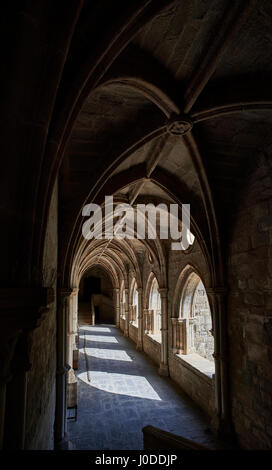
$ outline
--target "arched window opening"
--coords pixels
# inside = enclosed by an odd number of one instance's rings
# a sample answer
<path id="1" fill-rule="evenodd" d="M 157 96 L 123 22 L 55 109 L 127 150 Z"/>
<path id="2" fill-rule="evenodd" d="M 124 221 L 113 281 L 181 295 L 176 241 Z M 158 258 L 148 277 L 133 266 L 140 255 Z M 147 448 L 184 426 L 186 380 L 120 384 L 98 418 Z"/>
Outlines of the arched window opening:
<path id="1" fill-rule="evenodd" d="M 175 353 L 181 356 L 195 367 L 211 377 L 214 373 L 214 360 L 213 356 L 214 350 L 214 341 L 212 327 L 212 318 L 207 294 L 203 283 L 198 275 L 193 272 L 188 278 L 180 297 L 179 316 L 175 323 L 173 343 Z"/>
<path id="2" fill-rule="evenodd" d="M 149 316 L 149 324 L 147 329 L 147 333 L 151 336 L 157 341 L 161 342 L 161 297 L 159 291 L 159 285 L 155 276 L 151 285 L 149 296 L 149 310 L 148 308 Z"/>
<path id="3" fill-rule="evenodd" d="M 200 280 L 195 290 L 193 298 L 192 307 L 192 317 L 194 321 L 193 328 L 193 346 L 196 353 L 203 357 L 209 359 L 207 360 L 213 361 L 214 345 L 214 340 L 212 334 L 212 322 L 210 309 L 208 300 L 204 285 L 201 280 Z"/>

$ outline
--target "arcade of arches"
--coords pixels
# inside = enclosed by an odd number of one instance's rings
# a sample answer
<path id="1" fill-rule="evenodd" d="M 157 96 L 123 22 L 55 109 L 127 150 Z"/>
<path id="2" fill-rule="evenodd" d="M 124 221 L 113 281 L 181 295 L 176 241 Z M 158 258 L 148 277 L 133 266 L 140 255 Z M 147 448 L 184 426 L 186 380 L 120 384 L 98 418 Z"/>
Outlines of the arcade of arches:
<path id="1" fill-rule="evenodd" d="M 224 0 L 135 0 L 128 1 L 85 0 L 24 1 L 3 3 L 1 25 L 4 98 L 1 102 L 2 134 L 0 143 L 2 163 L 1 204 L 1 255 L 0 444 L 3 449 L 52 449 L 64 441 L 67 424 L 67 391 L 76 381 L 77 331 L 80 315 L 90 325 L 113 324 L 157 365 L 158 374 L 168 377 L 204 411 L 211 431 L 245 449 L 272 449 L 272 443 L 272 250 L 272 154 L 271 135 L 272 113 L 272 61 L 272 1 Z M 104 204 L 105 196 L 113 196 L 113 204 L 129 203 L 134 209 L 138 203 L 171 204 L 191 204 L 191 244 L 185 251 L 173 251 L 168 239 L 137 239 L 132 229 L 130 237 L 86 240 L 82 235 L 82 207 L 88 203 Z"/>

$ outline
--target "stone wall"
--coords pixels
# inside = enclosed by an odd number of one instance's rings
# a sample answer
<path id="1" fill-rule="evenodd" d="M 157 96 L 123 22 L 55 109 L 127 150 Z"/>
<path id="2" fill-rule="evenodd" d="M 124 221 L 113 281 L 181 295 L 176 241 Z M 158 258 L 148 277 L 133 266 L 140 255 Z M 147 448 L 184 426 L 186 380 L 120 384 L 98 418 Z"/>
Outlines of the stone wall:
<path id="1" fill-rule="evenodd" d="M 186 393 L 192 399 L 206 412 L 211 416 L 215 414 L 215 396 L 214 381 L 204 374 L 193 369 L 189 364 L 184 362 L 177 356 L 173 354 L 170 354 L 169 359 L 169 366 L 170 376 Z"/>
<path id="2" fill-rule="evenodd" d="M 28 374 L 27 395 L 26 432 L 25 449 L 53 449 L 54 445 L 54 431 L 53 431 L 55 415 L 55 386 L 56 364 L 56 301 L 51 306 L 47 314 L 40 327 L 34 331 L 32 352 L 30 361 L 32 365 L 31 369 Z M 51 204 L 49 219 L 46 235 L 44 257 L 44 286 L 52 286 L 56 290 L 57 254 L 57 183 L 53 193 Z"/>
<path id="3" fill-rule="evenodd" d="M 134 325 L 130 323 L 129 324 L 129 336 L 137 345 L 138 332 L 138 328 Z"/>
<path id="4" fill-rule="evenodd" d="M 125 320 L 122 318 L 120 318 L 120 328 L 123 333 L 125 329 Z"/>
<path id="5" fill-rule="evenodd" d="M 157 364 L 160 365 L 161 347 L 160 343 L 159 343 L 146 334 L 144 334 L 143 341 L 143 349 L 146 354 Z"/>
<path id="6" fill-rule="evenodd" d="M 207 265 L 198 243 L 195 241 L 193 245 L 187 252 L 179 251 L 169 251 L 168 280 L 168 317 L 169 321 L 168 325 L 169 331 L 169 369 L 170 377 L 206 412 L 210 415 L 213 415 L 215 411 L 215 403 L 214 384 L 212 380 L 204 374 L 196 370 L 188 364 L 180 360 L 176 355 L 172 353 L 173 342 L 172 333 L 172 327 L 170 319 L 172 317 L 178 316 L 179 306 L 178 296 L 175 295 L 179 277 L 181 273 L 187 265 L 193 266 L 204 282 L 207 288 L 210 284 L 210 279 Z"/>
<path id="7" fill-rule="evenodd" d="M 172 251 L 165 241 L 166 251 L 169 250 L 168 267 L 168 320 L 169 336 L 169 372 L 172 379 L 205 411 L 212 416 L 215 411 L 215 402 L 214 383 L 212 379 L 204 374 L 197 371 L 188 364 L 184 363 L 176 356 L 172 354 L 172 332 L 171 317 L 178 314 L 179 305 L 174 305 L 174 300 L 176 288 L 180 274 L 188 264 L 192 265 L 206 282 L 206 287 L 208 287 L 210 282 L 207 265 L 203 255 L 196 240 L 193 247 L 185 253 L 182 251 Z M 143 343 L 144 351 L 156 364 L 160 365 L 160 353 L 161 345 L 149 336 L 144 334 Z M 153 271 L 160 281 L 159 269 L 156 263 L 151 264 L 147 256 L 143 265 L 143 279 L 144 293 L 150 272 Z"/>
<path id="8" fill-rule="evenodd" d="M 272 188 L 271 169 L 271 162 L 268 157 L 262 156 L 255 163 L 255 169 L 239 205 L 236 209 L 234 227 L 231 236 L 228 265 L 230 291 L 228 304 L 230 363 L 231 393 L 232 405 L 232 416 L 236 433 L 240 443 L 243 447 L 257 449 L 272 449 L 272 370 L 271 364 L 272 356 L 272 243 Z"/>
<path id="9" fill-rule="evenodd" d="M 194 315 L 193 333 L 194 339 L 194 348 L 196 353 L 209 360 L 213 362 L 214 344 L 214 339 L 210 331 L 212 328 L 212 321 L 211 314 L 209 306 L 208 299 L 203 286 L 202 283 L 197 288 L 194 298 L 194 307 L 193 305 Z"/>

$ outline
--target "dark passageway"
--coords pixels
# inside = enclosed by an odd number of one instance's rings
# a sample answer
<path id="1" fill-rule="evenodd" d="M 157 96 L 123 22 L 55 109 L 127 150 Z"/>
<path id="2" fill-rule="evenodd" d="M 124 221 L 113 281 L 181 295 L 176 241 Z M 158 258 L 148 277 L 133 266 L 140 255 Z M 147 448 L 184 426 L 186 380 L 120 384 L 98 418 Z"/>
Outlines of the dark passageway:
<path id="1" fill-rule="evenodd" d="M 81 280 L 79 290 L 79 306 L 80 304 L 79 312 L 82 320 L 92 324 L 96 324 L 105 323 L 114 324 L 113 291 L 112 281 L 106 271 L 97 266 L 88 270 Z"/>

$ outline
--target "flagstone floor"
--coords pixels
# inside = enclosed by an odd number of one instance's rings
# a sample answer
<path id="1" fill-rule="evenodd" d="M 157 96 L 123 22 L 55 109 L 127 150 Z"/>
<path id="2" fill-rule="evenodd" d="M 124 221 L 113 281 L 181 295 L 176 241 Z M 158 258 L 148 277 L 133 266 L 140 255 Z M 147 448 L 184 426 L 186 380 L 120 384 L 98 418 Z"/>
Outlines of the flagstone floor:
<path id="1" fill-rule="evenodd" d="M 112 325 L 98 325 L 94 326 L 82 325 L 80 329 L 80 341 L 79 345 L 80 353 L 79 368 L 76 374 L 78 381 L 78 412 L 77 421 L 68 423 L 68 449 L 105 450 L 124 450 L 143 449 L 142 428 L 147 425 L 152 425 L 196 441 L 211 447 L 217 446 L 213 436 L 209 433 L 207 419 L 180 390 L 172 380 L 158 375 L 157 368 L 145 354 L 136 350 L 134 343 L 123 336 L 121 331 Z"/>

